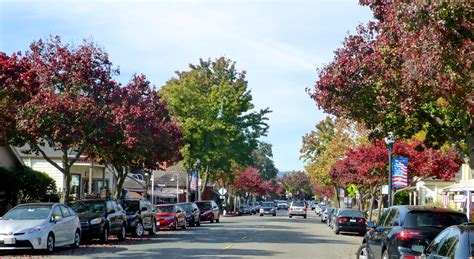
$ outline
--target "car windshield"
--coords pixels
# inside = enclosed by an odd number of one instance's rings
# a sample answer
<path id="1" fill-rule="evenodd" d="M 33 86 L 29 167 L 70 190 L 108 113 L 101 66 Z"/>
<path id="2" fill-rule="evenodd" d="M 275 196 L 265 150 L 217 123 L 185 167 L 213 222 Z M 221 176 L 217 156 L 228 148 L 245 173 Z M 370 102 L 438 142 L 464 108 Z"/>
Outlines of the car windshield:
<path id="1" fill-rule="evenodd" d="M 140 202 L 138 201 L 128 200 L 126 200 L 122 202 L 122 206 L 128 215 L 129 214 L 133 214 L 139 211 L 140 211 L 139 204 L 140 206 Z"/>
<path id="2" fill-rule="evenodd" d="M 361 211 L 349 210 L 342 210 L 339 214 L 339 216 L 346 217 L 357 217 L 364 218 L 364 216 L 362 212 Z"/>
<path id="3" fill-rule="evenodd" d="M 105 211 L 106 205 L 104 201 L 78 201 L 73 203 L 69 206 L 78 213 L 84 213 L 88 212 L 93 213 L 102 213 Z"/>
<path id="4" fill-rule="evenodd" d="M 273 207 L 274 205 L 274 203 L 272 202 L 266 202 L 262 203 L 262 206 L 265 207 Z"/>
<path id="5" fill-rule="evenodd" d="M 160 213 L 165 213 L 174 212 L 174 210 L 175 206 L 173 205 L 166 205 L 164 206 L 156 206 L 156 210 Z"/>
<path id="6" fill-rule="evenodd" d="M 211 204 L 209 203 L 196 203 L 196 204 L 200 210 L 205 209 L 211 209 Z"/>
<path id="7" fill-rule="evenodd" d="M 434 227 L 445 228 L 454 225 L 458 225 L 467 222 L 467 217 L 463 214 L 444 212 L 420 211 L 413 211 L 408 213 L 405 219 L 404 226 L 409 227 L 418 227 L 429 226 Z"/>
<path id="8" fill-rule="evenodd" d="M 291 205 L 294 207 L 304 207 L 305 206 L 303 202 L 295 202 Z"/>
<path id="9" fill-rule="evenodd" d="M 49 213 L 50 213 L 52 206 L 40 206 L 36 207 L 30 206 L 24 206 L 22 207 L 18 207 L 11 210 L 6 213 L 3 217 L 3 219 L 10 220 L 23 220 L 40 219 L 44 219 L 48 218 Z"/>

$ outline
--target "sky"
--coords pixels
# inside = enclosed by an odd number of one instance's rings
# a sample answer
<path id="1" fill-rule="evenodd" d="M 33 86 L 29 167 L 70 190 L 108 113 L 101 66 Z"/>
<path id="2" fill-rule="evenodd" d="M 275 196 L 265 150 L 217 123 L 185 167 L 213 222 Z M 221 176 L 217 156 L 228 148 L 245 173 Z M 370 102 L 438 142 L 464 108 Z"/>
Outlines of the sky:
<path id="1" fill-rule="evenodd" d="M 269 133 L 262 140 L 273 144 L 273 157 L 276 167 L 281 171 L 303 170 L 305 164 L 299 159 L 303 136 L 313 130 L 315 125 L 326 116 L 304 90 L 308 87 L 312 88 L 317 80 L 317 70 L 332 61 L 336 49 L 341 47 L 345 36 L 354 31 L 357 25 L 369 21 L 373 15 L 368 7 L 358 5 L 358 0 L 241 0 L 237 1 L 215 0 L 76 0 L 0 0 L 0 51 L 9 54 L 19 51 L 26 51 L 33 41 L 53 35 L 61 35 L 62 41 L 79 45 L 83 39 L 93 40 L 108 53 L 112 63 L 120 68 L 121 74 L 116 79 L 123 84 L 127 83 L 133 74 L 142 73 L 158 88 L 175 75 L 175 71 L 189 70 L 189 64 L 197 64 L 200 58 L 213 59 L 224 56 L 236 62 L 237 70 L 246 70 L 248 83 L 256 109 L 270 108 L 273 112 L 268 115 Z"/>

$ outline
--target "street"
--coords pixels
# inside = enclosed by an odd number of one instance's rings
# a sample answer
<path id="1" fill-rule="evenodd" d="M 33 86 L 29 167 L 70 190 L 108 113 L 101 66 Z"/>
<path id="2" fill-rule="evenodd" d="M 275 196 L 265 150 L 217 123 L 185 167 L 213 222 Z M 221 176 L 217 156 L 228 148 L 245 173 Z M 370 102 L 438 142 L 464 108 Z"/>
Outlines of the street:
<path id="1" fill-rule="evenodd" d="M 330 228 L 323 224 L 313 211 L 308 211 L 308 218 L 297 217 L 289 218 L 286 211 L 279 211 L 276 217 L 268 216 L 261 217 L 257 215 L 234 217 L 221 217 L 221 223 L 203 223 L 201 227 L 189 228 L 184 231 L 161 231 L 154 237 L 145 237 L 141 239 L 129 237 L 123 242 L 119 242 L 114 239 L 107 245 L 103 245 L 97 242 L 86 242 L 78 249 L 60 248 L 54 253 L 54 257 L 76 256 L 93 257 L 115 256 L 135 258 L 142 257 L 188 258 L 254 258 L 261 257 L 284 258 L 355 258 L 356 251 L 361 241 L 362 237 L 355 235 L 335 235 Z M 15 253 L 19 255 L 25 253 Z"/>

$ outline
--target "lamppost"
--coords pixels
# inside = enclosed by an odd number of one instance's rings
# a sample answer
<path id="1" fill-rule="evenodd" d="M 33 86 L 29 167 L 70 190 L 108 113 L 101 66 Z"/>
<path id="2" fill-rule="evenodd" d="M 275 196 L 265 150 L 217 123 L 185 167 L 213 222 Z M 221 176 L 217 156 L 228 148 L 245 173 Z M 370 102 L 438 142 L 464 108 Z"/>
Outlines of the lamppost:
<path id="1" fill-rule="evenodd" d="M 176 195 L 177 203 L 179 203 L 179 178 L 178 174 L 174 174 L 172 178 L 171 177 L 170 181 L 176 181 Z M 176 176 L 176 180 L 175 178 Z"/>
<path id="2" fill-rule="evenodd" d="M 394 132 L 389 132 L 387 137 L 385 138 L 385 142 L 387 146 L 388 152 L 389 164 L 388 162 L 389 172 L 388 193 L 388 207 L 392 206 L 392 153 L 393 147 L 395 140 L 393 133 Z"/>

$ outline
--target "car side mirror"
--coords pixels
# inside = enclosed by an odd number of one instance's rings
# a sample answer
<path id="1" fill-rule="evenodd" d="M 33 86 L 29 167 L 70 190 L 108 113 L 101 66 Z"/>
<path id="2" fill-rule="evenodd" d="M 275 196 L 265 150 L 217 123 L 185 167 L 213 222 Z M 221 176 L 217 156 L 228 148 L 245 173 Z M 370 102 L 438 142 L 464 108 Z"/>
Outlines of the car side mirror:
<path id="1" fill-rule="evenodd" d="M 376 226 L 375 222 L 371 221 L 369 221 L 366 223 L 367 227 L 371 228 L 375 228 L 375 224 Z"/>
<path id="2" fill-rule="evenodd" d="M 50 221 L 56 223 L 62 221 L 62 217 L 56 216 L 52 216 Z"/>

